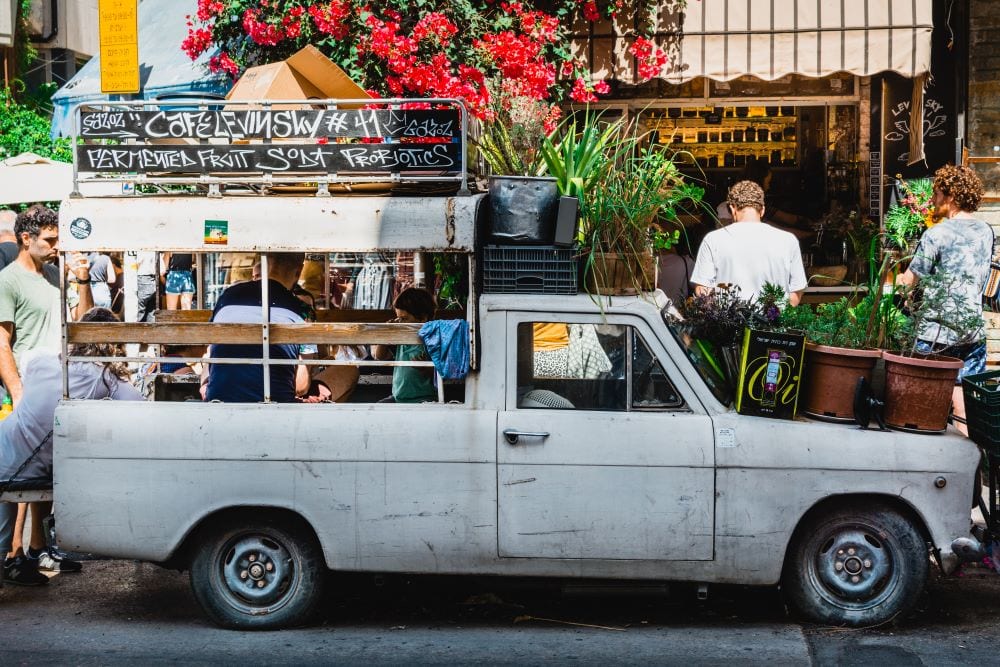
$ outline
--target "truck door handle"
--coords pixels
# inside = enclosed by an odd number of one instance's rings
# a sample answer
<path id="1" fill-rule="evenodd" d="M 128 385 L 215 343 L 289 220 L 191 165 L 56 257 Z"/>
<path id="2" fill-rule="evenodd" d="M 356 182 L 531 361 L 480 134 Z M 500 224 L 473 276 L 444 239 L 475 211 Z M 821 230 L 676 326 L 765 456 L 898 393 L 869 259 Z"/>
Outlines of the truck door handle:
<path id="1" fill-rule="evenodd" d="M 508 443 L 515 446 L 519 441 L 519 437 L 531 437 L 544 439 L 551 435 L 547 432 L 527 432 L 510 429 L 505 429 L 503 434 Z"/>

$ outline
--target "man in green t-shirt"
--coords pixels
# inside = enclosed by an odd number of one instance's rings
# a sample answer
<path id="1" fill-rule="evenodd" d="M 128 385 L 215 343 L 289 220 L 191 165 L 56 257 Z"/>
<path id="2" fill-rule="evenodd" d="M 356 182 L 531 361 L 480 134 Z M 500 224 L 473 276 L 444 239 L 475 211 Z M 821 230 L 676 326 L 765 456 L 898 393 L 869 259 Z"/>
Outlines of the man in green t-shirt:
<path id="1" fill-rule="evenodd" d="M 30 350 L 50 350 L 55 354 L 61 350 L 60 291 L 45 278 L 44 266 L 58 259 L 58 215 L 46 206 L 36 204 L 17 216 L 14 229 L 18 248 L 17 258 L 0 272 L 0 377 L 16 408 L 22 394 L 22 386 L 18 365 L 21 355 Z M 28 557 L 40 554 L 38 561 L 45 569 L 70 571 L 79 568 L 79 564 L 61 560 L 57 553 L 44 552 L 46 542 L 41 521 L 51 512 L 51 503 L 31 503 L 32 518 Z M 80 306 L 76 312 L 85 313 L 93 305 L 89 285 L 89 264 L 85 258 L 75 252 L 68 260 L 80 286 Z M 22 556 L 23 543 L 22 538 L 26 507 L 20 504 L 10 559 Z M 9 583 L 19 583 L 13 578 L 8 578 Z"/>

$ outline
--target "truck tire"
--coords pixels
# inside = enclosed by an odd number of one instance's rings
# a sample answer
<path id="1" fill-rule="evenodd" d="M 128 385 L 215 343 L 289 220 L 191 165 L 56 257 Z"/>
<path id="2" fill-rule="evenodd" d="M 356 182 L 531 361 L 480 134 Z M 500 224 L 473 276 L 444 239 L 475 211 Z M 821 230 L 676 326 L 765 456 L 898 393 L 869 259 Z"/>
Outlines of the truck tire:
<path id="1" fill-rule="evenodd" d="M 191 564 L 190 576 L 193 593 L 200 605 L 213 622 L 224 628 L 247 630 L 261 630 L 282 628 L 304 623 L 314 614 L 321 600 L 327 572 L 320 547 L 311 532 L 299 522 L 278 521 L 276 517 L 262 516 L 259 520 L 243 516 L 232 521 L 217 523 L 203 531 Z"/>
<path id="2" fill-rule="evenodd" d="M 867 626 L 885 623 L 908 611 L 916 604 L 926 584 L 929 557 L 925 540 L 912 521 L 891 508 L 875 504 L 867 508 L 849 507 L 830 512 L 801 527 L 791 545 L 782 582 L 787 600 L 795 611 L 812 621 L 828 625 Z"/>

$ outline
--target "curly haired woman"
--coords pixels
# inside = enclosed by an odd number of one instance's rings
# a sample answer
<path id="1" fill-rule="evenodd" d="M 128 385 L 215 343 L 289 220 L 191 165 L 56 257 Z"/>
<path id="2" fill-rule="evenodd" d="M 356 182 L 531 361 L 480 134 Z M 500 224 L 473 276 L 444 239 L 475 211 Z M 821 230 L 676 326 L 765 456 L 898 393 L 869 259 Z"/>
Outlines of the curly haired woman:
<path id="1" fill-rule="evenodd" d="M 978 209 L 984 193 L 983 183 L 970 167 L 949 165 L 936 170 L 933 186 L 934 215 L 942 221 L 925 231 L 907 271 L 896 280 L 903 285 L 912 286 L 925 276 L 941 273 L 947 280 L 937 289 L 946 289 L 950 296 L 937 301 L 948 303 L 948 312 L 941 312 L 929 318 L 918 333 L 917 350 L 923 353 L 943 353 L 964 360 L 953 394 L 953 413 L 960 418 L 959 429 L 965 434 L 965 411 L 961 380 L 966 375 L 985 371 L 986 355 L 985 330 L 981 327 L 971 335 L 962 336 L 945 324 L 955 312 L 981 312 L 983 288 L 988 277 L 994 250 L 994 234 L 990 226 L 972 214 Z"/>

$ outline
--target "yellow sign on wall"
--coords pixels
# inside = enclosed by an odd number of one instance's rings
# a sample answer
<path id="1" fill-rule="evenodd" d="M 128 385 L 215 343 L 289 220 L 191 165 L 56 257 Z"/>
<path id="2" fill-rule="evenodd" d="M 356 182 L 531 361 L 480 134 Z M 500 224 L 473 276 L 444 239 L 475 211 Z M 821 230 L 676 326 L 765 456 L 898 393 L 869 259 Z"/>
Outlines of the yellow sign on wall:
<path id="1" fill-rule="evenodd" d="M 98 0 L 101 80 L 101 90 L 105 93 L 134 93 L 140 90 L 138 35 L 138 0 Z"/>

